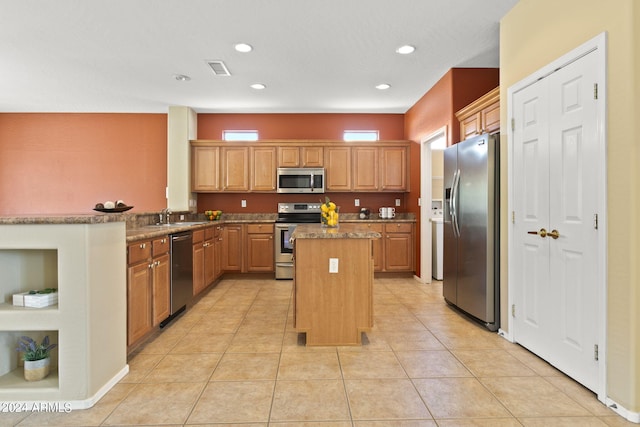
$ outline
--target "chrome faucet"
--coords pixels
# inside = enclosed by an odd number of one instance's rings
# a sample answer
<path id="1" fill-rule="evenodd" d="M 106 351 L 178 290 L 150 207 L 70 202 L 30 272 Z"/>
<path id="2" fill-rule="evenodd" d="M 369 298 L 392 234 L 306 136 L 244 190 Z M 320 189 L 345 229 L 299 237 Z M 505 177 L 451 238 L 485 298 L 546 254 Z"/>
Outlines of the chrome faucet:
<path id="1" fill-rule="evenodd" d="M 169 208 L 165 208 L 164 210 L 163 208 L 160 214 L 160 223 L 163 224 L 170 224 L 170 216 L 172 213 L 170 209 Z"/>

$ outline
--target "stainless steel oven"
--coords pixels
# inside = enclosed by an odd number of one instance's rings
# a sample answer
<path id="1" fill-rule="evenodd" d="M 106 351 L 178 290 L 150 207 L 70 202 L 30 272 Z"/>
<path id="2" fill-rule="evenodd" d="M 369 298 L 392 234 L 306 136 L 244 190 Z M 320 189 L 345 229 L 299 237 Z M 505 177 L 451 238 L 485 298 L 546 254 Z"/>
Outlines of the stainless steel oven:
<path id="1" fill-rule="evenodd" d="M 290 238 L 296 226 L 301 223 L 309 223 L 320 222 L 320 202 L 316 203 L 278 203 L 278 215 L 275 225 L 275 275 L 276 279 L 293 279 L 293 246 Z"/>

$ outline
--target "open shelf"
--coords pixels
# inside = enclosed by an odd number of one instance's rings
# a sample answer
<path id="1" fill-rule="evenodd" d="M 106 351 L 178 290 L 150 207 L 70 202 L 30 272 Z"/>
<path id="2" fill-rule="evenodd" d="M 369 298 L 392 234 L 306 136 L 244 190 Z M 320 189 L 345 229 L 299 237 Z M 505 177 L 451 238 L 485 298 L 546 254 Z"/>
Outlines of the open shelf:
<path id="1" fill-rule="evenodd" d="M 47 389 L 53 389 L 57 390 L 59 387 L 59 381 L 57 369 L 52 368 L 48 376 L 40 381 L 27 381 L 24 379 L 23 368 L 19 367 L 0 377 L 0 390 L 4 388 L 19 390 L 38 389 L 38 390 Z"/>

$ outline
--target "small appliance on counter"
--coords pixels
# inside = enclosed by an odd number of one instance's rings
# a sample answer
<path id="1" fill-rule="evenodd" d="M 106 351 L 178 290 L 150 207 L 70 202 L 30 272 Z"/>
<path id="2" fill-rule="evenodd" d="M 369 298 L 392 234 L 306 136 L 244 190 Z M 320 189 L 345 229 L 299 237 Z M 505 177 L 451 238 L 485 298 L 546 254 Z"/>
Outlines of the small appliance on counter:
<path id="1" fill-rule="evenodd" d="M 370 215 L 370 210 L 367 208 L 361 208 L 359 214 L 359 218 L 362 219 L 369 219 Z"/>

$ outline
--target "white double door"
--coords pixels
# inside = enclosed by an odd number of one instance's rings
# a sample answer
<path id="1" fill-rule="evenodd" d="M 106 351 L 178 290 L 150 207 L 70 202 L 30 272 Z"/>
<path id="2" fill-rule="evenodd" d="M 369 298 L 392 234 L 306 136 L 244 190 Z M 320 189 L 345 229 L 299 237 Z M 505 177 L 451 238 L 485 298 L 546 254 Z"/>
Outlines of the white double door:
<path id="1" fill-rule="evenodd" d="M 598 311 L 598 232 L 597 226 L 598 190 L 598 169 L 601 165 L 598 152 L 598 101 L 594 91 L 597 80 L 597 54 L 589 53 L 517 92 L 512 94 L 513 129 L 512 198 L 513 202 L 511 279 L 513 339 L 592 390 L 598 388 L 598 323 L 602 317 Z"/>

